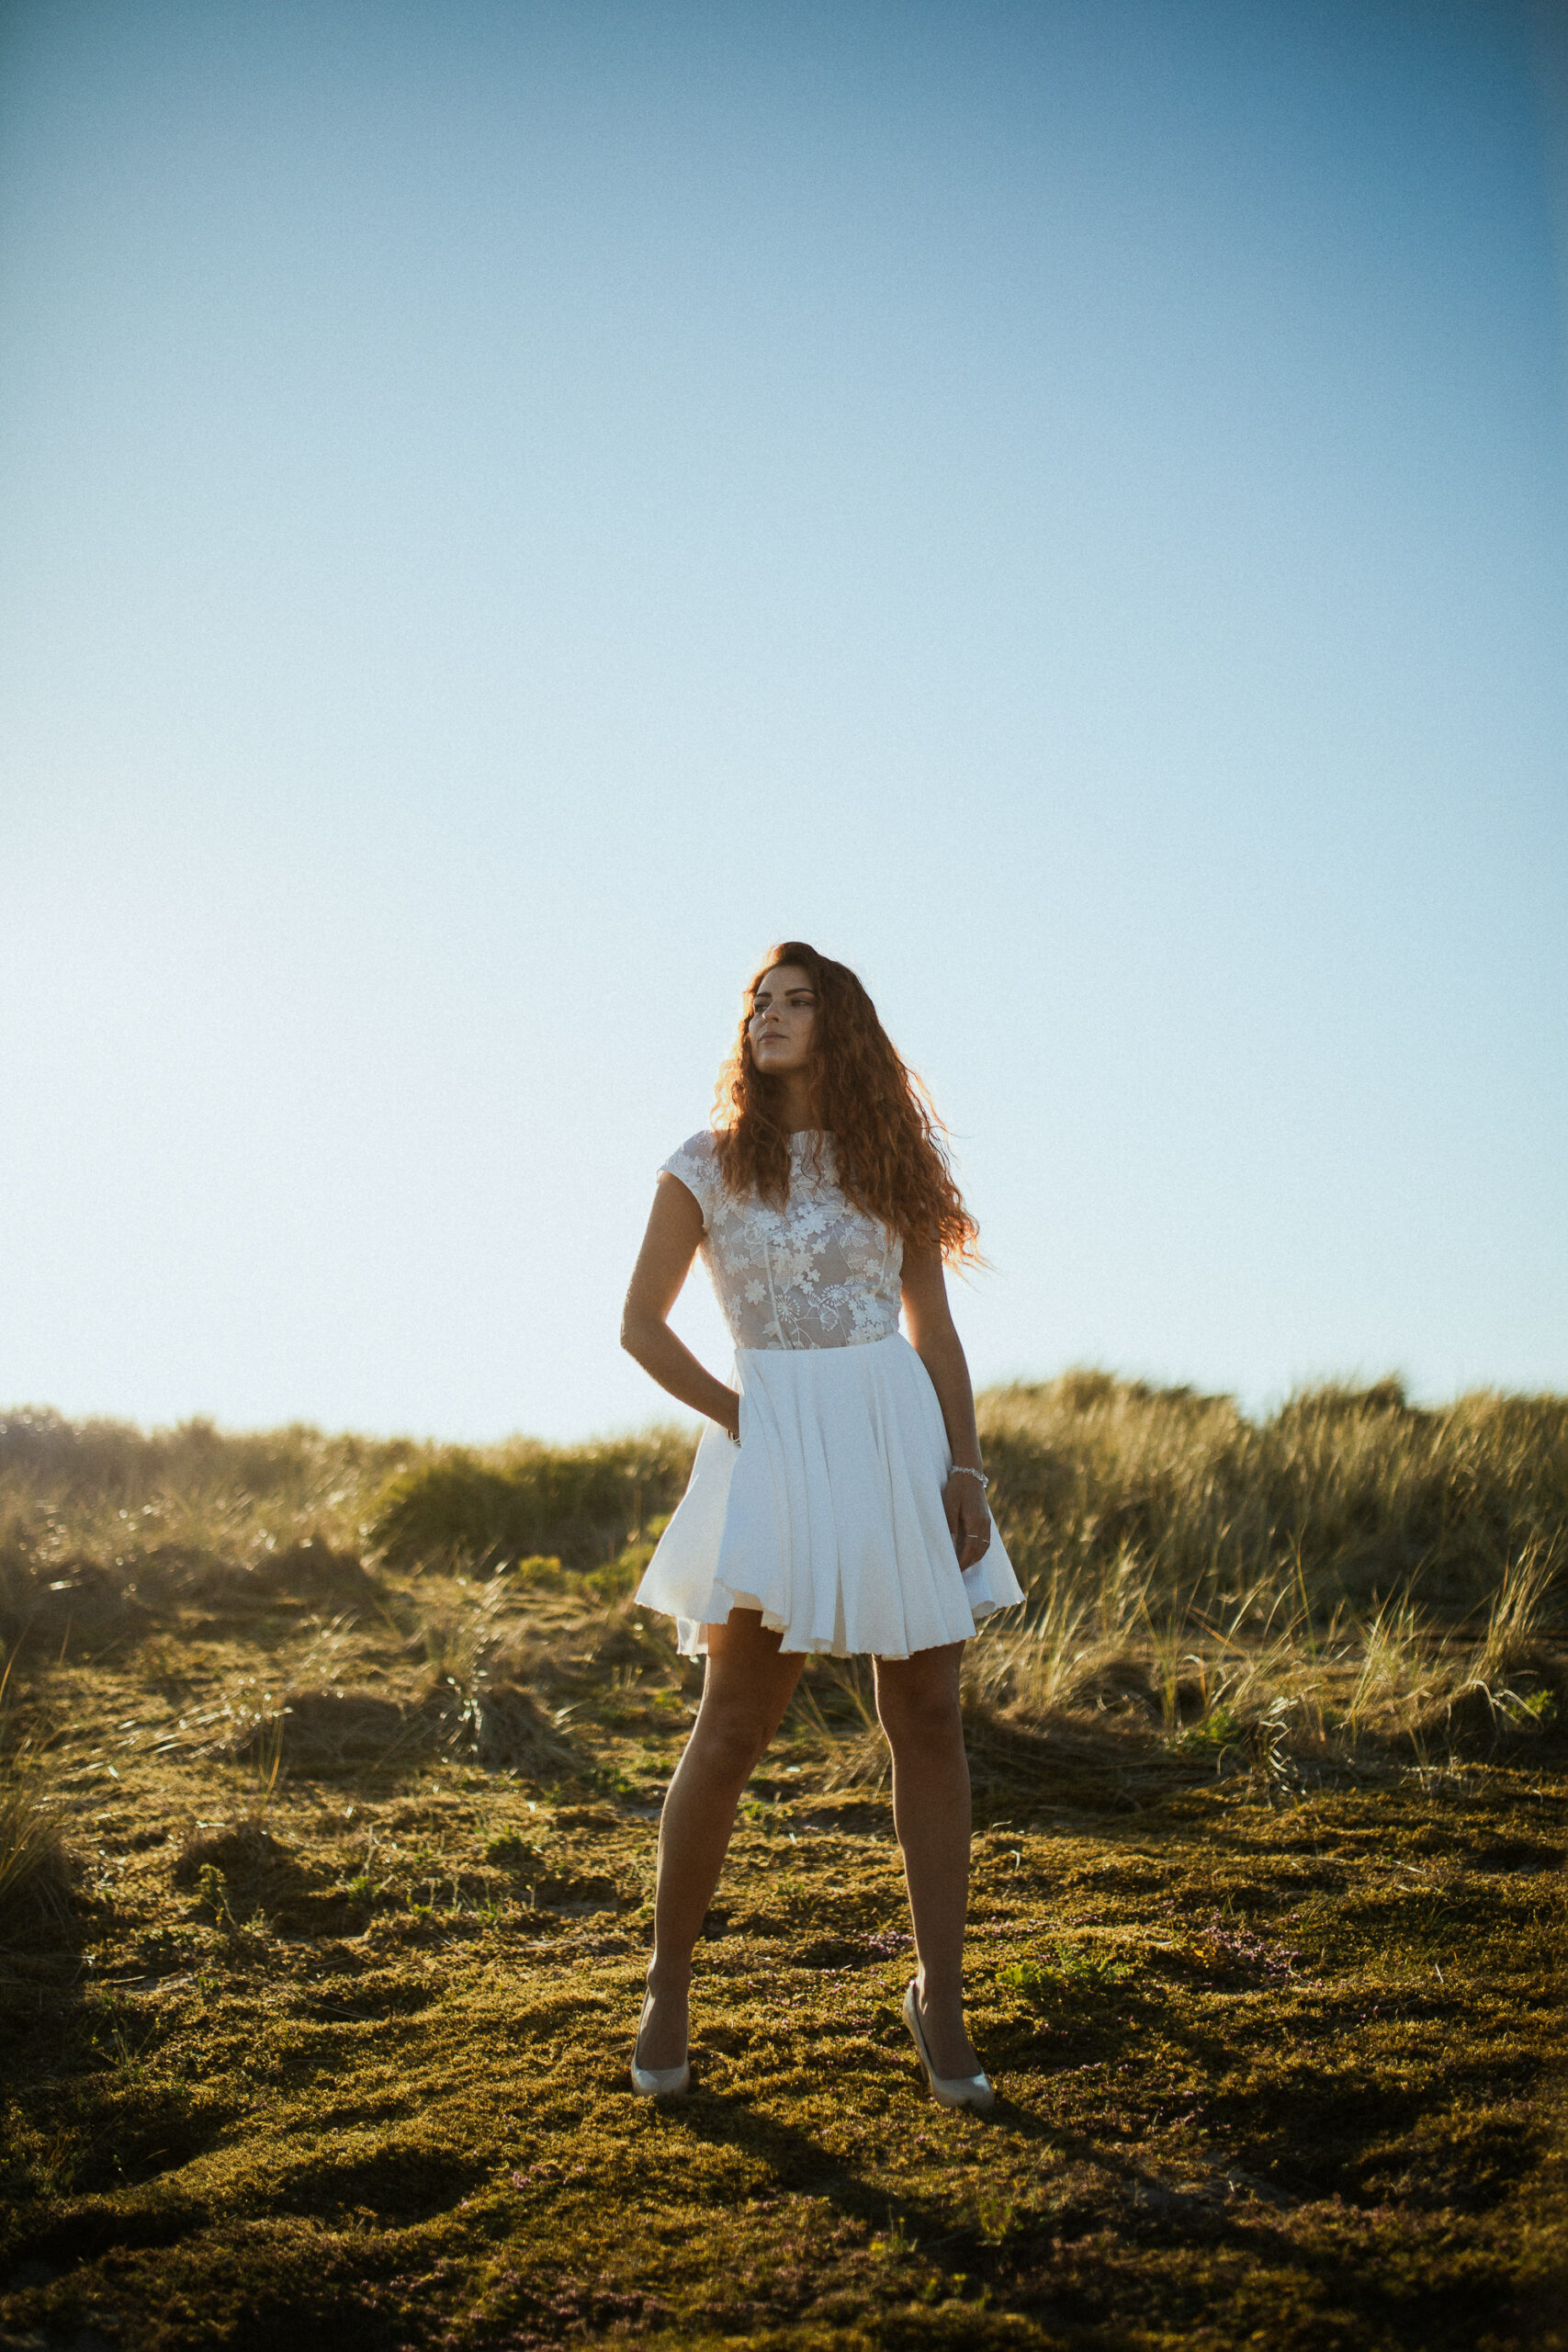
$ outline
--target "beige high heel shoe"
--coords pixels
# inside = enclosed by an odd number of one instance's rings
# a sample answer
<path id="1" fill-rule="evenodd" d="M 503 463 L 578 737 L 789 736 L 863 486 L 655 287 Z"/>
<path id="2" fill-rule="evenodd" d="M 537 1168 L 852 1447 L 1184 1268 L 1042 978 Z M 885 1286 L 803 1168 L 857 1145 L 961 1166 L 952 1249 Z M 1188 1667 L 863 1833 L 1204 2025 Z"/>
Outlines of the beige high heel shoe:
<path id="1" fill-rule="evenodd" d="M 637 2063 L 637 2049 L 653 1996 L 650 1992 L 646 1997 L 639 2018 L 637 2041 L 630 2066 L 631 2080 L 635 2093 L 646 2098 L 672 2098 L 683 2095 L 689 2090 L 691 2076 L 689 2057 L 675 2067 L 659 2069 L 643 2067 Z"/>
<path id="2" fill-rule="evenodd" d="M 911 1980 L 907 1989 L 902 2008 L 903 2018 L 913 2040 L 932 2095 L 940 2103 L 950 2108 L 967 2108 L 979 2112 L 988 2111 L 994 2105 L 995 2094 L 984 2071 L 973 2076 L 943 2077 L 934 2070 L 919 2016 L 916 1980 Z"/>

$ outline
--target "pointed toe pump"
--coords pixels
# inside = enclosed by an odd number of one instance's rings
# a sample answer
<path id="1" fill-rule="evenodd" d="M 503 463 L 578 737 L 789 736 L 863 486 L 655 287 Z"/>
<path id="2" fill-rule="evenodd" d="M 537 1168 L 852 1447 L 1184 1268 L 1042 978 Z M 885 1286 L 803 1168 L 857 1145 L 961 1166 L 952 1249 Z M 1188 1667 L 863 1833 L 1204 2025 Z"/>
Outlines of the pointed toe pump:
<path id="1" fill-rule="evenodd" d="M 939 2075 L 933 2067 L 919 2018 L 917 1996 L 917 1980 L 911 1980 L 907 1989 L 901 2011 L 925 2072 L 932 2096 L 940 2103 L 950 2108 L 966 2108 L 980 2112 L 988 2111 L 994 2104 L 995 2094 L 984 2071 L 976 2075 L 950 2077 Z"/>
<path id="2" fill-rule="evenodd" d="M 634 2049 L 630 2068 L 632 2086 L 637 2095 L 650 2098 L 681 2097 L 689 2090 L 691 2079 L 689 2059 L 683 2059 L 678 2066 L 664 2068 L 647 2068 L 638 2064 L 637 2052 L 652 1997 L 650 1994 L 645 2000 L 638 2022 L 637 2044 Z"/>

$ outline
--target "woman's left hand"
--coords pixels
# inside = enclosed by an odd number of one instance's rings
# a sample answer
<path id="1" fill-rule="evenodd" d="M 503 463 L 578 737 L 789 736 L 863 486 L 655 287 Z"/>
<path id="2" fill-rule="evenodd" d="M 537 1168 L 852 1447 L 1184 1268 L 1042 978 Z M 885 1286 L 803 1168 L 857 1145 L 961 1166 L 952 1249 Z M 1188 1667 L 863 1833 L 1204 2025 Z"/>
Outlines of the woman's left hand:
<path id="1" fill-rule="evenodd" d="M 948 1478 L 942 1493 L 943 1507 L 961 1571 L 976 1565 L 988 1549 L 990 1539 L 990 1519 L 986 1492 L 977 1478 L 954 1470 Z"/>

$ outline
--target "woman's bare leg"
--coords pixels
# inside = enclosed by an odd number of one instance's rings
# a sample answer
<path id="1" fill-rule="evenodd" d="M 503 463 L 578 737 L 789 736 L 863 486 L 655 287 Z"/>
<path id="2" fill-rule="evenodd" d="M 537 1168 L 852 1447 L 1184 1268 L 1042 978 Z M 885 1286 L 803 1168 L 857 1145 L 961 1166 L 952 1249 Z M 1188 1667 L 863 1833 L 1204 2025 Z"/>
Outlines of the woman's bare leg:
<path id="1" fill-rule="evenodd" d="M 919 1962 L 919 2007 L 933 2067 L 943 2075 L 971 2075 L 981 2070 L 963 2019 L 962 1958 L 967 1900 L 971 1821 L 970 1783 L 958 1701 L 962 1642 L 875 1663 L 878 1713 L 893 1755 L 895 1827 L 901 1847 Z"/>
<path id="2" fill-rule="evenodd" d="M 652 2003 L 639 2038 L 637 2062 L 649 2069 L 678 2066 L 686 2053 L 688 2030 L 688 1994 L 693 1951 L 719 1877 L 743 1787 L 780 1724 L 805 1660 L 803 1653 L 782 1653 L 779 1634 L 764 1630 L 759 1611 L 734 1611 L 725 1625 L 708 1627 L 708 1657 L 700 1712 L 666 1796 L 660 1830 L 654 1950 L 647 1977 Z"/>

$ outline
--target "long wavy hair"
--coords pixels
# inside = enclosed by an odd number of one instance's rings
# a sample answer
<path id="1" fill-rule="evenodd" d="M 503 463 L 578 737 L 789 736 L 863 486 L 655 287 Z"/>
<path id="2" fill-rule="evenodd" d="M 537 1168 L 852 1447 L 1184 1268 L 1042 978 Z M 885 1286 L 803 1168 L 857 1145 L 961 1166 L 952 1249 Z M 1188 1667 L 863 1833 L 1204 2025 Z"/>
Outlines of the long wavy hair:
<path id="1" fill-rule="evenodd" d="M 755 993 L 767 973 L 784 965 L 807 973 L 817 1000 L 809 1082 L 817 1125 L 835 1137 L 838 1180 L 850 1202 L 914 1246 L 933 1251 L 953 1265 L 980 1264 L 977 1227 L 954 1182 L 943 1139 L 946 1133 L 921 1080 L 904 1062 L 881 1024 L 874 1002 L 854 971 L 799 940 L 773 946 L 748 988 L 738 1040 L 719 1076 L 715 1109 L 717 1159 L 723 1182 L 733 1194 L 754 1193 L 781 1206 L 787 1201 L 790 1177 L 789 1130 L 784 1120 L 784 1083 L 754 1066 L 749 1032 Z"/>

